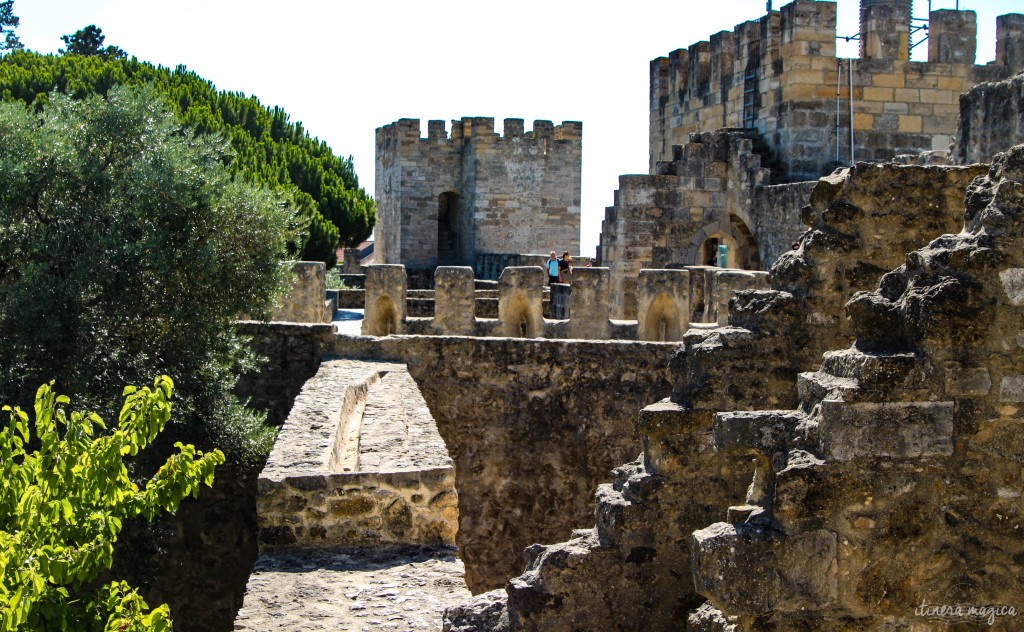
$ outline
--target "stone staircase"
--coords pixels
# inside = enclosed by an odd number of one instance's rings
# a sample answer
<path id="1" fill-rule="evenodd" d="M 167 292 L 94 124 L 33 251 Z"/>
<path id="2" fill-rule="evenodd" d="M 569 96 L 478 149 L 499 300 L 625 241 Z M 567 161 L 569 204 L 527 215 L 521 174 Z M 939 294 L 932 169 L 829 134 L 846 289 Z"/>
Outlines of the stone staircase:
<path id="1" fill-rule="evenodd" d="M 716 413 L 713 432 L 716 451 L 754 456 L 757 465 L 743 505 L 729 507 L 725 520 L 695 531 L 690 541 L 696 590 L 712 602 L 690 621 L 693 630 L 763 629 L 765 615 L 826 629 L 822 613 L 831 611 L 856 620 L 839 602 L 840 537 L 848 537 L 841 526 L 849 523 L 853 531 L 870 530 L 871 519 L 860 515 L 850 522 L 843 516 L 857 492 L 870 496 L 873 504 L 892 502 L 895 498 L 853 484 L 851 462 L 869 461 L 904 470 L 952 453 L 953 402 L 930 401 L 919 357 L 911 353 L 865 353 L 854 348 L 825 355 L 820 371 L 799 375 L 800 407 L 794 410 Z"/>

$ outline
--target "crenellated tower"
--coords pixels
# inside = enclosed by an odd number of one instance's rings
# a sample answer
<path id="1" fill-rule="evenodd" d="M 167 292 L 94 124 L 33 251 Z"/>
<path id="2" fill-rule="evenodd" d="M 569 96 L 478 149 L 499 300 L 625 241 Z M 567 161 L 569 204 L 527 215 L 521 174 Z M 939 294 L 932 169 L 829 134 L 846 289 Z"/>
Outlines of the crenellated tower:
<path id="1" fill-rule="evenodd" d="M 671 160 L 672 146 L 685 144 L 691 133 L 711 131 L 723 127 L 756 130 L 770 155 L 773 180 L 784 182 L 814 179 L 852 161 L 878 161 L 925 151 L 947 151 L 957 127 L 959 96 L 978 83 L 1003 79 L 1024 67 L 1024 15 L 1004 15 L 997 19 L 997 55 L 994 64 L 975 65 L 977 42 L 976 14 L 971 11 L 938 10 L 931 12 L 929 23 L 928 62 L 910 61 L 913 0 L 860 0 L 860 58 L 843 60 L 836 57 L 836 1 L 796 0 L 764 16 L 650 62 L 650 173 L 655 173 L 657 162 Z"/>
<path id="2" fill-rule="evenodd" d="M 551 121 L 537 120 L 528 133 L 522 119 L 504 119 L 504 134 L 495 134 L 493 117 L 466 117 L 452 121 L 450 135 L 444 121 L 428 121 L 426 138 L 421 138 L 419 119 L 403 119 L 376 130 L 376 196 L 378 211 L 376 250 L 378 263 L 401 263 L 411 270 L 431 270 L 440 265 L 476 265 L 478 255 L 579 250 L 580 232 L 582 123 L 569 121 L 555 126 Z"/>

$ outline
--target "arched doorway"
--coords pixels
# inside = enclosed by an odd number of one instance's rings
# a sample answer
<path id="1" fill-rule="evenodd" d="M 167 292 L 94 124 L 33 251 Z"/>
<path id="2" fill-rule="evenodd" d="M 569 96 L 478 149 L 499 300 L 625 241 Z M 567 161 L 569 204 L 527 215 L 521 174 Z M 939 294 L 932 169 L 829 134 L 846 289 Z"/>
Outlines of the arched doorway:
<path id="1" fill-rule="evenodd" d="M 687 265 L 704 265 L 717 266 L 718 245 L 728 245 L 728 258 L 726 267 L 751 270 L 758 270 L 762 269 L 761 259 L 757 242 L 751 231 L 740 217 L 734 214 L 729 214 L 728 219 L 724 219 L 705 226 L 694 235 L 683 258 Z"/>
<path id="2" fill-rule="evenodd" d="M 451 191 L 439 194 L 438 201 L 437 246 L 437 266 L 459 265 L 459 260 L 458 209 L 459 205 L 459 195 Z"/>

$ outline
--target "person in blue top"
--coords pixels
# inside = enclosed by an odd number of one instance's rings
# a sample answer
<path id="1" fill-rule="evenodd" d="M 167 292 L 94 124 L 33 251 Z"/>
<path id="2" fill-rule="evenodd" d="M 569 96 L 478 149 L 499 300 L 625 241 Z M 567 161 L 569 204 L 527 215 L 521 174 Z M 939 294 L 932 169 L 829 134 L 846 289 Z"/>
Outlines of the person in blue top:
<path id="1" fill-rule="evenodd" d="M 549 285 L 551 284 L 560 282 L 560 268 L 558 259 L 555 251 L 551 251 L 549 260 L 546 263 L 546 265 L 549 277 Z"/>

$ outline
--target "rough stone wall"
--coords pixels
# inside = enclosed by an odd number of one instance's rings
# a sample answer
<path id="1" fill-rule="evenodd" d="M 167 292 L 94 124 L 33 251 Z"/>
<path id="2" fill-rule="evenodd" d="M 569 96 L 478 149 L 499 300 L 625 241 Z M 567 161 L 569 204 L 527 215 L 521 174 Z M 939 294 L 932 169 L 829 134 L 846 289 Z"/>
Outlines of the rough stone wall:
<path id="1" fill-rule="evenodd" d="M 951 158 L 956 164 L 969 164 L 981 162 L 996 154 L 1024 141 L 1024 72 L 1006 81 L 982 83 L 960 96 L 960 117 Z"/>
<path id="2" fill-rule="evenodd" d="M 450 138 L 442 121 L 429 121 L 427 138 L 420 138 L 418 119 L 404 119 L 377 130 L 377 198 L 378 212 L 376 259 L 378 263 L 402 263 L 411 269 L 424 269 L 444 265 L 474 265 L 479 254 L 535 252 L 546 248 L 579 251 L 581 180 L 582 124 L 568 121 L 554 127 L 550 121 L 535 121 L 532 132 L 524 132 L 522 119 L 506 119 L 504 136 L 494 133 L 494 118 L 476 117 L 453 121 Z M 441 210 L 441 195 L 450 195 L 446 208 Z"/>
<path id="3" fill-rule="evenodd" d="M 256 354 L 269 360 L 257 370 L 241 375 L 233 392 L 252 409 L 267 410 L 267 422 L 273 425 L 281 425 L 287 417 L 294 401 L 305 382 L 317 372 L 322 351 L 336 329 L 330 324 L 302 324 L 276 323 L 272 326 L 254 321 L 243 321 L 235 324 L 238 335 L 250 338 L 249 345 Z"/>
<path id="4" fill-rule="evenodd" d="M 217 469 L 213 487 L 203 489 L 198 498 L 186 498 L 174 514 L 158 515 L 151 524 L 140 517 L 126 522 L 115 547 L 114 562 L 104 581 L 123 580 L 137 587 L 148 604 L 169 604 L 175 630 L 186 632 L 221 632 L 230 628 L 243 599 L 249 572 L 258 555 L 255 502 L 257 470 L 220 465 Z"/>
<path id="5" fill-rule="evenodd" d="M 792 245 L 806 229 L 801 219 L 801 210 L 808 202 L 811 192 L 817 184 L 817 180 L 790 184 L 766 186 L 758 189 L 752 200 L 751 216 L 755 219 L 752 231 L 758 246 L 762 263 L 765 269 L 770 269 L 782 254 L 790 250 Z M 791 238 L 790 243 L 786 243 L 786 237 Z"/>
<path id="6" fill-rule="evenodd" d="M 460 509 L 458 542 L 468 584 L 474 592 L 496 588 L 522 569 L 521 550 L 536 542 L 554 542 L 568 537 L 574 526 L 592 521 L 591 493 L 612 467 L 635 456 L 639 446 L 636 430 L 636 411 L 645 403 L 666 396 L 669 386 L 663 369 L 676 345 L 661 343 L 629 343 L 420 336 L 395 336 L 380 338 L 335 336 L 330 353 L 341 356 L 403 362 L 416 381 L 455 462 Z"/>
<path id="7" fill-rule="evenodd" d="M 947 150 L 957 126 L 957 96 L 980 82 L 1005 78 L 1015 70 L 1013 55 L 1005 55 L 987 66 L 974 66 L 975 22 L 972 12 L 938 11 L 931 14 L 936 38 L 928 62 L 909 62 L 909 2 L 872 1 L 861 14 L 862 55 L 860 60 L 838 60 L 835 55 L 836 3 L 797 0 L 755 21 L 748 22 L 651 62 L 650 103 L 650 169 L 672 156 L 672 146 L 684 144 L 691 133 L 726 127 L 753 127 L 771 150 L 773 176 L 784 181 L 808 180 L 831 172 L 837 163 L 850 164 L 849 63 L 853 63 L 853 122 L 855 160 L 878 161 L 927 150 Z M 1007 27 L 999 30 L 1003 49 L 1015 50 L 1022 33 Z M 839 138 L 837 147 L 837 82 L 839 86 Z"/>
<path id="8" fill-rule="evenodd" d="M 1021 307 L 1024 303 L 1024 145 L 997 158 L 988 177 L 977 180 L 968 193 L 963 232 L 943 236 L 906 256 L 906 263 L 883 277 L 876 292 L 858 292 L 846 307 L 858 339 L 853 347 L 826 354 L 818 372 L 800 375 L 801 406 L 789 412 L 716 414 L 714 433 L 716 450 L 753 454 L 759 465 L 742 507 L 729 508 L 728 519 L 695 532 L 691 541 L 695 582 L 725 625 L 707 629 L 760 630 L 807 629 L 852 630 L 1003 626 L 1015 630 L 1021 591 L 1024 549 L 1019 533 L 1024 515 L 1020 484 L 1023 435 L 1020 413 L 1024 360 L 1020 338 Z M 937 617 L 934 609 L 942 604 L 979 606 L 981 613 Z"/>
<path id="9" fill-rule="evenodd" d="M 634 629 L 639 621 L 646 629 L 675 630 L 686 626 L 687 613 L 704 599 L 693 590 L 691 551 L 680 545 L 692 532 L 721 519 L 728 510 L 735 520 L 754 511 L 742 508 L 762 461 L 749 451 L 718 451 L 714 431 L 715 412 L 741 409 L 767 411 L 797 406 L 797 372 L 816 367 L 840 320 L 835 316 L 819 327 L 809 327 L 808 314 L 842 310 L 841 294 L 872 287 L 884 270 L 882 260 L 898 266 L 904 257 L 895 250 L 917 238 L 919 246 L 952 226 L 954 231 L 963 212 L 953 212 L 951 197 L 964 192 L 979 169 L 901 167 L 894 165 L 858 165 L 857 169 L 836 175 L 842 183 L 821 181 L 805 217 L 814 227 L 801 238 L 801 249 L 783 255 L 773 268 L 772 280 L 785 279 L 793 292 L 778 290 L 741 292 L 730 301 L 730 326 L 691 330 L 669 365 L 674 384 L 672 397 L 642 410 L 639 425 L 643 457 L 616 470 L 614 481 L 598 488 L 595 528 L 577 531 L 567 542 L 529 548 L 527 571 L 507 584 L 505 599 L 491 600 L 498 613 L 504 600 L 512 629 Z M 804 549 L 792 548 L 789 559 L 812 559 L 818 540 L 809 535 Z M 739 592 L 753 599 L 772 599 L 770 589 L 746 583 Z M 754 485 L 751 501 L 763 496 L 761 486 Z M 852 341 L 854 331 L 846 329 L 845 345 Z M 790 417 L 783 414 L 777 423 L 789 423 Z M 724 631 L 729 627 L 693 628 Z"/>

